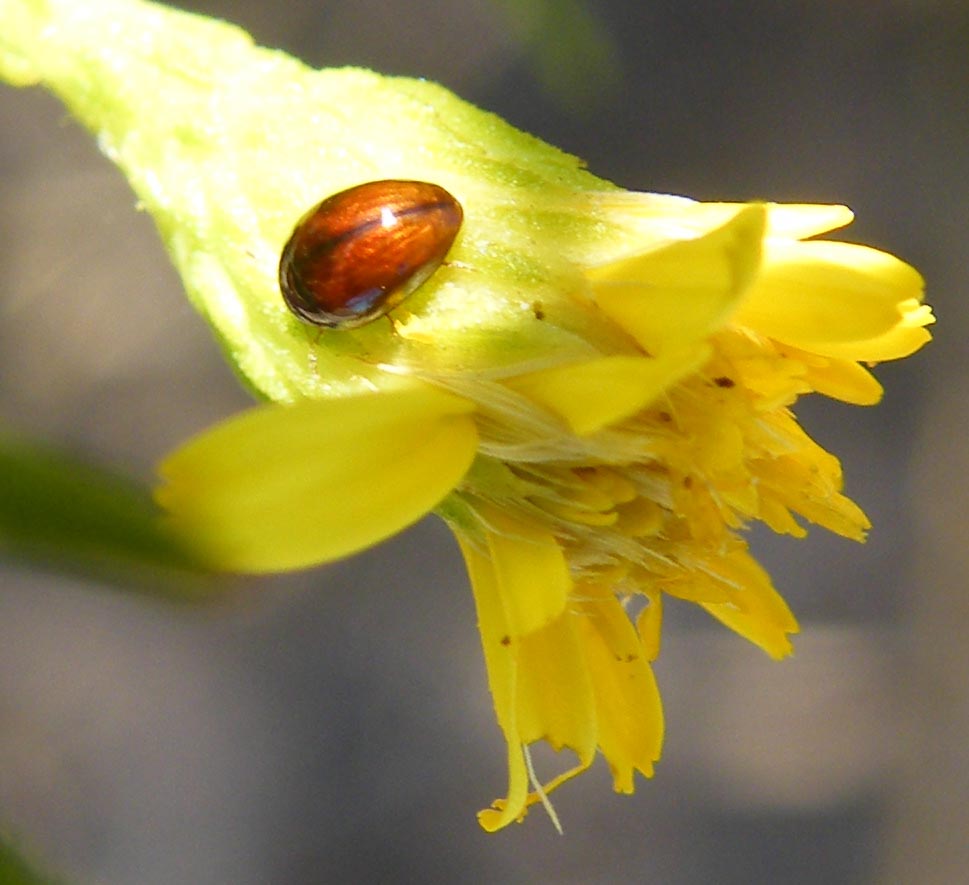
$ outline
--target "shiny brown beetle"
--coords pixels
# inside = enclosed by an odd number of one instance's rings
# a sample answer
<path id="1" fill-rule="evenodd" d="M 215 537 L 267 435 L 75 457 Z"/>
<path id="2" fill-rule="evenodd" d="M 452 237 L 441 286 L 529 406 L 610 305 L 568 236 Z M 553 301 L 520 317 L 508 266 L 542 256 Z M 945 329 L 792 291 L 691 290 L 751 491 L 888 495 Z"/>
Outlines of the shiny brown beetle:
<path id="1" fill-rule="evenodd" d="M 320 326 L 337 329 L 353 329 L 369 323 L 389 312 L 422 285 L 442 263 L 460 228 L 464 216 L 459 202 L 439 185 L 417 181 L 382 180 L 359 185 L 329 197 L 307 212 L 296 226 L 280 257 L 279 282 L 286 305 L 301 319 Z"/>

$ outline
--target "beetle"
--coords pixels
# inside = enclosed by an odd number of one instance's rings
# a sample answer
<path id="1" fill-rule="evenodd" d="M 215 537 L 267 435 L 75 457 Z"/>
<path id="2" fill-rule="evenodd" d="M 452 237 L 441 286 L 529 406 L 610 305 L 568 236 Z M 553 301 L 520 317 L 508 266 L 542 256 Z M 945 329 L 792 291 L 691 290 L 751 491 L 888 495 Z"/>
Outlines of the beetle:
<path id="1" fill-rule="evenodd" d="M 279 265 L 279 283 L 285 303 L 302 320 L 323 327 L 341 330 L 359 328 L 390 312 L 425 282 L 443 262 L 461 227 L 464 212 L 458 201 L 444 188 L 428 182 L 403 180 L 380 180 L 358 185 L 328 197 L 308 211 L 299 221 L 282 252 Z"/>

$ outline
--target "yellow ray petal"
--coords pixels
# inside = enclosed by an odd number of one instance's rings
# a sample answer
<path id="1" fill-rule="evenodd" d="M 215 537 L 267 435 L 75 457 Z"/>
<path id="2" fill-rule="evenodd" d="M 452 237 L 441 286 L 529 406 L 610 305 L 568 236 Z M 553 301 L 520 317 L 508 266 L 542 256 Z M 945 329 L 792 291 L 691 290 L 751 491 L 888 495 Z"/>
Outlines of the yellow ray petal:
<path id="1" fill-rule="evenodd" d="M 581 435 L 589 434 L 632 415 L 649 404 L 678 380 L 699 367 L 708 358 L 709 350 L 704 345 L 654 358 L 634 356 L 615 356 L 539 371 L 509 380 L 509 386 L 563 417 L 575 432 Z"/>
<path id="2" fill-rule="evenodd" d="M 345 556 L 386 538 L 428 513 L 461 479 L 475 455 L 477 436 L 469 402 L 424 385 L 341 399 L 302 401 L 292 406 L 261 406 L 234 417 L 196 436 L 168 457 L 158 469 L 164 481 L 156 496 L 173 520 L 200 539 L 217 563 L 227 570 L 255 573 L 299 568 Z"/>
<path id="3" fill-rule="evenodd" d="M 622 215 L 629 225 L 640 231 L 644 241 L 667 242 L 673 238 L 698 237 L 726 223 L 749 204 L 732 202 L 699 202 L 685 197 L 660 194 L 623 191 L 609 191 L 596 195 L 596 201 L 611 212 Z M 848 225 L 854 218 L 853 212 L 846 206 L 835 204 L 793 204 L 768 202 L 764 204 L 768 212 L 766 236 L 793 239 L 804 239 Z"/>
<path id="4" fill-rule="evenodd" d="M 635 770 L 651 777 L 654 762 L 659 758 L 663 739 L 663 716 L 659 692 L 642 643 L 627 615 L 610 588 L 582 584 L 577 589 L 577 607 L 585 654 L 594 687 L 599 731 L 598 744 L 612 771 L 616 792 L 633 792 L 633 777 Z"/>
<path id="5" fill-rule="evenodd" d="M 631 257 L 587 271 L 596 302 L 601 309 L 630 333 L 650 355 L 656 356 L 691 348 L 724 323 L 733 311 L 759 267 L 766 214 L 765 206 L 757 204 L 745 207 L 724 225 L 696 239 L 679 241 L 660 249 Z"/>
<path id="6" fill-rule="evenodd" d="M 871 524 L 861 508 L 850 499 L 840 493 L 842 481 L 840 464 L 835 458 L 816 445 L 809 445 L 801 450 L 797 457 L 787 456 L 752 463 L 752 472 L 756 478 L 760 497 L 771 497 L 813 522 L 841 535 L 859 541 L 864 541 Z"/>
<path id="7" fill-rule="evenodd" d="M 480 630 L 497 717 L 508 744 L 509 764 L 509 794 L 478 814 L 480 825 L 490 832 L 521 818 L 529 805 L 539 800 L 538 793 L 529 794 L 524 745 L 544 738 L 556 749 L 571 748 L 579 757 L 579 765 L 545 785 L 546 794 L 592 764 L 596 747 L 596 723 L 592 689 L 571 614 L 564 607 L 572 583 L 563 556 L 554 538 L 513 520 L 498 511 L 486 506 L 480 508 L 493 529 L 501 525 L 502 533 L 487 533 L 487 555 L 466 540 L 459 538 L 475 594 Z"/>
<path id="8" fill-rule="evenodd" d="M 838 342 L 834 341 L 816 342 L 803 342 L 803 346 L 830 357 L 854 360 L 862 360 L 873 363 L 903 358 L 912 354 L 929 342 L 932 336 L 925 326 L 932 325 L 936 321 L 928 304 L 907 311 L 903 305 L 901 318 L 893 327 L 878 335 L 865 340 Z"/>
<path id="9" fill-rule="evenodd" d="M 850 224 L 855 216 L 852 210 L 846 206 L 837 204 L 800 204 L 768 203 L 768 223 L 767 236 L 772 237 L 786 237 L 799 240 L 825 233 Z"/>
<path id="10" fill-rule="evenodd" d="M 570 611 L 565 611 L 551 623 L 521 639 L 519 657 L 520 669 L 517 708 L 521 736 L 527 744 L 544 739 L 556 750 L 567 748 L 575 751 L 584 767 L 592 763 L 596 747 L 596 720 L 593 690 L 573 616 Z"/>
<path id="11" fill-rule="evenodd" d="M 522 817 L 525 813 L 528 794 L 528 775 L 517 717 L 518 646 L 512 642 L 501 597 L 499 583 L 491 561 L 471 544 L 459 537 L 459 544 L 465 560 L 474 593 L 480 634 L 491 692 L 498 722 L 507 743 L 509 774 L 509 786 L 506 798 L 479 812 L 478 819 L 483 829 L 492 832 Z"/>
<path id="12" fill-rule="evenodd" d="M 799 629 L 797 622 L 786 603 L 774 588 L 768 575 L 746 551 L 738 550 L 712 563 L 709 571 L 735 588 L 735 601 L 731 603 L 701 603 L 702 607 L 728 627 L 758 646 L 776 660 L 785 657 L 793 651 L 787 634 L 797 633 Z"/>
<path id="13" fill-rule="evenodd" d="M 564 553 L 553 535 L 546 530 L 520 522 L 493 507 L 477 506 L 488 526 L 487 545 L 496 578 L 510 638 L 516 639 L 546 626 L 559 617 L 565 608 L 572 583 Z"/>
<path id="14" fill-rule="evenodd" d="M 769 243 L 762 268 L 737 313 L 735 321 L 772 338 L 814 353 L 857 360 L 887 359 L 907 355 L 930 338 L 922 326 L 932 321 L 931 312 L 920 305 L 924 283 L 921 276 L 910 266 L 891 255 L 872 248 L 841 242 L 814 241 L 793 243 Z"/>
<path id="15" fill-rule="evenodd" d="M 873 405 L 880 401 L 883 393 L 882 385 L 878 381 L 868 370 L 854 361 L 841 359 L 831 359 L 825 361 L 824 365 L 808 365 L 804 377 L 814 390 L 827 396 L 857 405 Z"/>

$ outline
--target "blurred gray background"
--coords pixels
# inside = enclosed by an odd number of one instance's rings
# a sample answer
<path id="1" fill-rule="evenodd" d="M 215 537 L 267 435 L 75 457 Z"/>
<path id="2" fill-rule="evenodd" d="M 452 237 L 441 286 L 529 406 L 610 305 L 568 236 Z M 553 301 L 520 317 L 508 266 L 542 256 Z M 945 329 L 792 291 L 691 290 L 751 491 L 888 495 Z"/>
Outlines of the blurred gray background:
<path id="1" fill-rule="evenodd" d="M 593 171 L 628 187 L 714 199 L 846 202 L 859 214 L 847 237 L 894 251 L 923 270 L 940 320 L 936 341 L 914 359 L 878 369 L 888 395 L 875 410 L 804 400 L 799 412 L 810 433 L 843 459 L 850 492 L 876 525 L 866 547 L 816 532 L 803 543 L 754 532 L 752 542 L 803 622 L 795 657 L 780 665 L 683 605 L 670 605 L 658 673 L 668 716 L 667 746 L 656 776 L 631 797 L 614 796 L 603 764 L 556 795 L 564 838 L 535 810 L 524 825 L 490 837 L 479 831 L 473 813 L 504 790 L 504 750 L 487 693 L 469 588 L 454 542 L 434 519 L 352 560 L 305 574 L 243 583 L 229 602 L 206 608 L 175 607 L 2 564 L 0 568 L 0 823 L 73 881 L 143 885 L 298 885 L 328 882 L 671 883 L 955 883 L 969 876 L 969 533 L 967 529 L 967 207 L 969 203 L 969 4 L 942 0 L 655 2 L 552 3 L 552 20 L 531 17 L 544 4 L 466 0 L 366 0 L 277 4 L 221 1 L 180 5 L 239 21 L 258 39 L 320 65 L 358 64 L 433 79 L 588 161 Z M 181 292 L 148 218 L 135 212 L 127 185 L 56 102 L 42 91 L 0 90 L 0 422 L 149 477 L 153 462 L 180 439 L 250 402 Z"/>

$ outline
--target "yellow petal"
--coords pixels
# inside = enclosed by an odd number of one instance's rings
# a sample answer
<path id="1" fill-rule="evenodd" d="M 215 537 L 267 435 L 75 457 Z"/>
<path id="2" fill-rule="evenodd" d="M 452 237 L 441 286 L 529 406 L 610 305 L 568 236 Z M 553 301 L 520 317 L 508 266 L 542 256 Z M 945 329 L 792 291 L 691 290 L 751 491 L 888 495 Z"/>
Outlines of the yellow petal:
<path id="1" fill-rule="evenodd" d="M 564 418 L 575 432 L 581 435 L 589 434 L 630 416 L 648 405 L 678 380 L 699 367 L 708 357 L 708 348 L 699 347 L 654 358 L 635 356 L 613 356 L 535 372 L 512 379 L 507 382 L 509 386 Z"/>
<path id="2" fill-rule="evenodd" d="M 616 792 L 633 793 L 633 775 L 636 770 L 648 777 L 653 774 L 653 764 L 660 756 L 663 738 L 663 717 L 659 691 L 640 638 L 619 602 L 609 588 L 583 584 L 577 587 L 577 607 L 585 654 L 594 687 L 599 732 L 598 743 L 613 775 Z"/>
<path id="3" fill-rule="evenodd" d="M 798 240 L 819 235 L 850 224 L 855 215 L 847 206 L 835 204 L 798 204 L 768 203 L 768 223 L 767 236 L 772 237 L 785 237 Z"/>
<path id="4" fill-rule="evenodd" d="M 862 341 L 834 342 L 818 342 L 809 345 L 815 352 L 838 358 L 868 361 L 872 363 L 903 358 L 917 351 L 931 340 L 931 335 L 925 327 L 934 323 L 935 319 L 929 306 L 920 303 L 914 298 L 900 305 L 901 318 L 893 327 L 878 335 Z"/>
<path id="5" fill-rule="evenodd" d="M 261 406 L 234 417 L 198 435 L 169 456 L 158 469 L 164 481 L 156 496 L 175 522 L 194 535 L 225 570 L 256 573 L 299 568 L 345 556 L 391 536 L 428 512 L 459 482 L 476 454 L 477 436 L 469 402 L 424 385 L 340 399 L 303 401 L 291 406 Z"/>
<path id="6" fill-rule="evenodd" d="M 726 223 L 749 204 L 732 202 L 700 202 L 680 196 L 622 191 L 610 191 L 597 194 L 596 199 L 599 204 L 622 219 L 624 225 L 638 231 L 644 242 L 668 242 L 673 238 L 698 237 Z M 764 203 L 768 213 L 766 232 L 768 236 L 795 239 L 805 239 L 850 224 L 854 217 L 853 213 L 847 206 L 832 204 L 802 204 Z"/>
<path id="7" fill-rule="evenodd" d="M 727 320 L 759 267 L 766 216 L 766 207 L 758 204 L 745 207 L 724 225 L 696 239 L 675 242 L 660 249 L 620 260 L 587 272 L 596 302 L 603 311 L 632 335 L 650 355 L 656 356 L 693 347 Z"/>
<path id="8" fill-rule="evenodd" d="M 839 492 L 842 483 L 840 463 L 831 455 L 815 445 L 800 452 L 798 457 L 784 456 L 752 463 L 752 472 L 755 476 L 761 497 L 774 497 L 781 503 L 813 522 L 843 536 L 859 541 L 864 541 L 871 524 L 859 506 Z"/>
<path id="9" fill-rule="evenodd" d="M 576 619 L 570 611 L 565 611 L 549 625 L 520 639 L 519 662 L 519 692 L 517 700 L 518 721 L 521 737 L 527 743 L 545 739 L 556 750 L 568 748 L 576 752 L 585 768 L 592 763 L 596 748 L 596 717 L 593 690 L 575 623 Z"/>
<path id="10" fill-rule="evenodd" d="M 766 203 L 767 215 L 767 237 L 783 237 L 798 240 L 818 235 L 851 224 L 855 214 L 846 206 L 837 204 L 808 204 Z M 698 204 L 698 210 L 692 214 L 709 222 L 717 218 L 717 224 L 722 224 L 749 204 L 705 202 Z"/>
<path id="11" fill-rule="evenodd" d="M 486 506 L 481 513 L 492 526 L 502 525 L 502 534 L 487 533 L 487 555 L 465 539 L 459 539 L 474 590 L 482 642 L 497 717 L 508 744 L 509 762 L 509 795 L 478 814 L 481 827 L 492 832 L 523 816 L 527 807 L 540 799 L 537 793 L 529 794 L 527 767 L 524 760 L 524 745 L 545 739 L 556 749 L 569 748 L 579 756 L 579 764 L 545 784 L 543 792 L 550 792 L 591 765 L 596 751 L 596 715 L 592 688 L 572 614 L 564 606 L 572 584 L 560 549 L 554 539 Z"/>
<path id="12" fill-rule="evenodd" d="M 879 360 L 907 355 L 930 338 L 922 326 L 933 320 L 927 307 L 920 306 L 924 281 L 913 268 L 888 253 L 855 244 L 821 241 L 785 243 L 775 241 L 768 244 L 762 269 L 735 317 L 735 321 L 770 337 L 814 353 L 857 360 Z"/>
<path id="13" fill-rule="evenodd" d="M 797 204 L 768 202 L 764 204 L 768 212 L 766 235 L 770 237 L 783 237 L 797 240 L 809 238 L 851 224 L 855 214 L 846 206 L 837 204 Z M 690 211 L 675 219 L 681 226 L 690 228 L 699 233 L 698 221 L 710 227 L 722 225 L 749 204 L 724 202 L 699 202 L 689 206 Z M 668 226 L 672 221 L 671 210 L 678 208 L 671 204 L 666 209 L 663 220 Z"/>
<path id="14" fill-rule="evenodd" d="M 735 600 L 730 603 L 701 603 L 704 609 L 731 629 L 760 647 L 773 658 L 780 659 L 790 654 L 792 650 L 788 634 L 799 632 L 797 622 L 786 603 L 774 588 L 767 573 L 744 551 L 736 551 L 711 563 L 709 571 L 735 588 Z"/>
<path id="15" fill-rule="evenodd" d="M 807 530 L 797 522 L 789 509 L 785 505 L 775 498 L 767 495 L 761 495 L 756 513 L 758 518 L 776 533 L 792 535 L 792 537 L 803 538 L 807 536 Z"/>
<path id="16" fill-rule="evenodd" d="M 880 401 L 883 393 L 882 385 L 878 381 L 867 369 L 853 361 L 841 359 L 829 359 L 824 366 L 809 366 L 806 371 L 805 378 L 814 390 L 825 395 L 848 403 L 860 405 L 873 405 Z"/>
<path id="17" fill-rule="evenodd" d="M 487 831 L 492 832 L 522 817 L 525 813 L 528 794 L 528 776 L 517 718 L 518 649 L 512 642 L 498 581 L 492 564 L 488 558 L 467 541 L 459 537 L 459 544 L 467 566 L 475 600 L 480 634 L 489 682 L 498 722 L 507 743 L 509 774 L 509 786 L 506 798 L 495 803 L 494 807 L 480 811 L 478 817 L 480 825 Z"/>
<path id="18" fill-rule="evenodd" d="M 495 508 L 478 505 L 478 510 L 488 525 L 487 544 L 510 637 L 516 639 L 548 625 L 564 611 L 572 584 L 568 565 L 561 547 L 550 532 L 511 518 Z"/>

